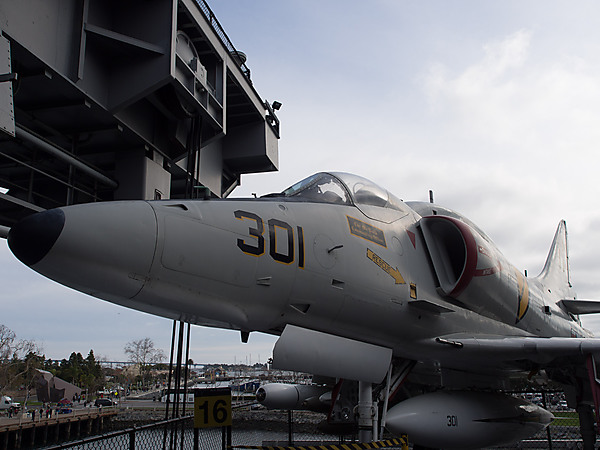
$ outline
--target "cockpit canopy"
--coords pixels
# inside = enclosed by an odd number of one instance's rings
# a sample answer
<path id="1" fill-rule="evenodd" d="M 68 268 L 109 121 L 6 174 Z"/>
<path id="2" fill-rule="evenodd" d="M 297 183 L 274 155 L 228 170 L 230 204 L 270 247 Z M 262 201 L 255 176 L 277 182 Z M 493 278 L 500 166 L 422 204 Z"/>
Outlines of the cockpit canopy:
<path id="1" fill-rule="evenodd" d="M 302 180 L 285 190 L 282 194 L 286 197 L 294 198 L 294 200 L 312 202 L 352 205 L 352 201 L 347 190 L 341 181 L 335 177 L 327 173 L 318 173 Z"/>
<path id="2" fill-rule="evenodd" d="M 311 176 L 295 184 L 281 194 L 291 200 L 334 204 L 341 205 L 354 205 L 362 211 L 367 217 L 384 222 L 392 222 L 408 214 L 408 208 L 402 201 L 374 183 L 362 177 L 346 173 L 326 173 L 322 172 Z"/>

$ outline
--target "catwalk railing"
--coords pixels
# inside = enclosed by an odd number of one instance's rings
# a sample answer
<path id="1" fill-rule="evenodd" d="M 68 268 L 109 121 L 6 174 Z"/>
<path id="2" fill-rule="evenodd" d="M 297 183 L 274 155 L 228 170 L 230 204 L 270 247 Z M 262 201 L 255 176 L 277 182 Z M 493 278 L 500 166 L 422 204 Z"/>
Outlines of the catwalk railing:
<path id="1" fill-rule="evenodd" d="M 203 0 L 195 0 L 206 19 L 225 47 L 230 54 L 240 65 L 242 71 L 250 82 L 250 69 L 245 65 L 245 61 L 241 60 L 238 52 L 235 48 L 207 3 Z"/>

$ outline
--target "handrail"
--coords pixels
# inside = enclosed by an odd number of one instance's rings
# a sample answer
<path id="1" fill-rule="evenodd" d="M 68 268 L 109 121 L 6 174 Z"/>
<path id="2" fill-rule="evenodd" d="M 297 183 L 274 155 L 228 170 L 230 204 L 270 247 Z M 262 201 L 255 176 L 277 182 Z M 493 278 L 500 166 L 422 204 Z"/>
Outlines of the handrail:
<path id="1" fill-rule="evenodd" d="M 250 82 L 250 70 L 240 58 L 239 59 L 238 53 L 214 14 L 208 5 L 204 0 L 196 0 L 196 2 L 210 25 L 221 40 L 223 44 L 233 58 L 235 58 L 240 65 L 241 70 Z"/>
<path id="2" fill-rule="evenodd" d="M 240 54 L 235 48 L 212 11 L 205 0 L 194 0 L 207 21 L 230 55 L 239 65 L 240 69 L 246 78 L 252 90 L 267 112 L 265 116 L 266 122 L 279 140 L 280 136 L 280 122 L 273 110 L 270 106 L 267 101 L 262 101 L 260 96 L 254 87 L 251 78 L 250 69 L 246 66 L 245 61 L 241 59 Z"/>

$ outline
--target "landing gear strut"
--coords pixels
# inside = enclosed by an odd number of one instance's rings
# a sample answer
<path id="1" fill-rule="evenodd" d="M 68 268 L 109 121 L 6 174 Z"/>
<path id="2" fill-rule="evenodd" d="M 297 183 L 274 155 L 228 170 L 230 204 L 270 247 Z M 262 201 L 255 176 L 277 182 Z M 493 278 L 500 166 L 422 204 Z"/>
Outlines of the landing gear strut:
<path id="1" fill-rule="evenodd" d="M 583 442 L 583 450 L 595 450 L 596 435 L 596 431 L 594 421 L 594 412 L 591 406 L 586 404 L 581 404 L 577 406 L 577 411 L 579 415 L 580 427 L 580 431 L 582 436 Z"/>
<path id="2" fill-rule="evenodd" d="M 372 390 L 372 385 L 371 383 L 359 381 L 358 419 L 359 435 L 359 442 L 372 442 L 374 438 L 373 429 L 374 422 Z"/>

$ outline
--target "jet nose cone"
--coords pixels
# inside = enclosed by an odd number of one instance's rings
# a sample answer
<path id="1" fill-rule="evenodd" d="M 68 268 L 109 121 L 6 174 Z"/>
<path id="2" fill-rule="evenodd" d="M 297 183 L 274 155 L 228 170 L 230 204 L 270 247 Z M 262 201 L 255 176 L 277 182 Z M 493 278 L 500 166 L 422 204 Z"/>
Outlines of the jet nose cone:
<path id="1" fill-rule="evenodd" d="M 8 238 L 10 248 L 19 259 L 39 273 L 55 281 L 85 293 L 110 300 L 131 299 L 140 291 L 147 279 L 153 259 L 157 240 L 157 221 L 152 207 L 145 201 L 129 202 L 104 202 L 74 205 L 39 213 L 26 218 L 11 229 Z"/>
<path id="2" fill-rule="evenodd" d="M 26 265 L 33 266 L 44 258 L 53 246 L 62 232 L 65 222 L 65 216 L 63 211 L 59 209 L 54 209 L 31 215 L 25 218 L 12 227 L 8 236 L 8 245 L 15 256 Z"/>

